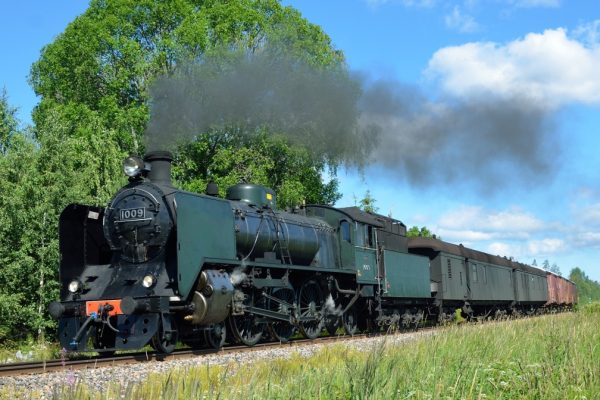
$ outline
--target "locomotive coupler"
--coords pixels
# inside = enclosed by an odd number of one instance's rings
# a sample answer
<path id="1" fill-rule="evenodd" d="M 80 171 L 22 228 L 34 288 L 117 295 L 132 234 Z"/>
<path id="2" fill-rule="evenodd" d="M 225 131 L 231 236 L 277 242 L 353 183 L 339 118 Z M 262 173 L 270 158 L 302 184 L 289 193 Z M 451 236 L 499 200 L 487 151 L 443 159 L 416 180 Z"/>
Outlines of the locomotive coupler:
<path id="1" fill-rule="evenodd" d="M 98 313 L 94 312 L 91 313 L 81 326 L 75 335 L 70 343 L 73 349 L 77 349 L 80 340 L 84 333 L 88 328 L 91 323 L 99 321 L 110 329 L 116 333 L 121 332 L 113 326 L 110 322 L 110 311 L 114 310 L 114 306 L 110 304 L 106 304 L 99 307 Z"/>
<path id="2" fill-rule="evenodd" d="M 100 321 L 111 330 L 115 332 L 115 333 L 119 333 L 119 330 L 114 327 L 110 322 L 110 314 L 109 316 L 110 311 L 114 310 L 114 306 L 110 304 L 105 304 L 99 308 L 100 317 Z"/>

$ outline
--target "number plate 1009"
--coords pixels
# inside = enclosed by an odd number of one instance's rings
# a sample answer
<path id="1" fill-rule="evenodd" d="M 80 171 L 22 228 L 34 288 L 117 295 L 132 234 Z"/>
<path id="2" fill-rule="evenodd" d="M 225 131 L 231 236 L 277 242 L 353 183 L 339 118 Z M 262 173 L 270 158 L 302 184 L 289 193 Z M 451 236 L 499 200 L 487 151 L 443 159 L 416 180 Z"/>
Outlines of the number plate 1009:
<path id="1" fill-rule="evenodd" d="M 120 220 L 124 221 L 125 220 L 131 220 L 144 219 L 145 217 L 145 208 L 135 208 L 131 209 L 124 209 L 120 210 Z"/>

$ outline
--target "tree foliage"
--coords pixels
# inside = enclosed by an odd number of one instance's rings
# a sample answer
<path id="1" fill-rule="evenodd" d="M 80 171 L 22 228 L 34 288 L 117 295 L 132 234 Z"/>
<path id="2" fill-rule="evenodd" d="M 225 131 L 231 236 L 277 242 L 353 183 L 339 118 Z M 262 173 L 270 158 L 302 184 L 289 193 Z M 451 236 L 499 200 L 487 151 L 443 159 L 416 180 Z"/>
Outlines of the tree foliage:
<path id="1" fill-rule="evenodd" d="M 572 269 L 569 275 L 569 279 L 577 285 L 578 299 L 580 304 L 585 304 L 591 302 L 600 301 L 600 283 L 591 279 L 586 275 L 584 271 L 577 267 Z"/>
<path id="2" fill-rule="evenodd" d="M 226 45 L 257 49 L 268 40 L 312 64 L 325 66 L 342 63 L 342 55 L 331 46 L 330 40 L 318 26 L 309 23 L 290 7 L 282 7 L 277 0 L 238 0 L 234 1 L 206 0 L 179 0 L 166 2 L 154 0 L 93 0 L 86 12 L 71 23 L 55 41 L 44 48 L 41 58 L 32 66 L 31 83 L 41 101 L 34 114 L 34 121 L 38 123 L 45 118 L 45 111 L 49 108 L 59 107 L 68 113 L 73 107 L 99 114 L 103 121 L 117 131 L 121 149 L 136 151 L 148 119 L 148 89 L 157 76 L 172 74 L 178 66 L 197 59 L 207 52 L 221 51 Z"/>
<path id="3" fill-rule="evenodd" d="M 431 232 L 428 228 L 424 226 L 420 228 L 417 226 L 413 226 L 407 230 L 407 237 L 419 237 L 436 238 L 437 236 Z"/>
<path id="4" fill-rule="evenodd" d="M 72 135 L 81 135 L 81 126 L 88 127 L 90 118 L 101 122 L 103 130 L 91 134 L 98 135 L 103 131 L 115 132 L 117 151 L 136 153 L 143 151 L 143 134 L 149 118 L 149 89 L 157 77 L 174 73 L 178 67 L 199 59 L 206 54 L 220 53 L 229 48 L 243 48 L 254 51 L 269 43 L 270 49 L 284 51 L 315 67 L 326 68 L 343 65 L 343 55 L 332 46 L 329 38 L 319 27 L 308 22 L 294 8 L 281 6 L 278 0 L 181 0 L 165 2 L 154 0 L 94 0 L 87 11 L 70 24 L 51 44 L 45 47 L 39 60 L 33 65 L 30 79 L 35 92 L 42 98 L 33 115 L 36 126 L 45 126 L 50 109 L 74 121 Z M 179 182 L 189 190 L 202 191 L 208 177 L 225 185 L 252 180 L 268 185 L 276 190 L 284 204 L 294 204 L 303 200 L 316 203 L 332 203 L 339 198 L 335 178 L 325 185 L 320 178 L 325 169 L 327 160 L 315 158 L 301 149 L 296 149 L 279 138 L 261 133 L 242 137 L 235 132 L 198 132 L 196 142 L 183 146 L 177 157 Z M 223 62 L 227 62 L 227 54 L 223 54 Z"/>
<path id="5" fill-rule="evenodd" d="M 0 163 L 0 257 L 3 267 L 0 279 L 0 340 L 19 338 L 26 333 L 41 331 L 54 325 L 45 315 L 48 303 L 58 297 L 57 266 L 59 261 L 57 229 L 60 212 L 70 202 L 105 204 L 114 190 L 125 182 L 120 175 L 122 153 L 114 152 L 115 146 L 107 145 L 107 140 L 115 140 L 114 132 L 103 132 L 102 136 L 88 135 L 82 138 L 70 136 L 72 122 L 55 113 L 46 123 L 46 128 L 51 132 L 42 132 L 40 142 L 33 141 L 27 132 L 16 132 Z"/>
<path id="6" fill-rule="evenodd" d="M 18 131 L 19 122 L 16 116 L 17 109 L 11 106 L 8 101 L 8 95 L 4 87 L 0 93 L 0 153 L 6 154 L 12 139 Z"/>
<path id="7" fill-rule="evenodd" d="M 366 212 L 376 213 L 379 209 L 379 208 L 375 206 L 376 200 L 371 194 L 369 189 L 365 193 L 364 197 L 359 201 L 359 208 Z"/>
<path id="8" fill-rule="evenodd" d="M 277 189 L 279 206 L 292 207 L 303 203 L 314 204 L 334 204 L 339 198 L 337 179 L 332 179 L 327 183 L 323 183 L 321 175 L 325 166 L 324 161 L 317 163 L 305 148 L 291 146 L 282 138 L 269 136 L 264 132 L 252 137 L 245 136 L 239 137 L 229 136 L 218 133 L 214 139 L 210 134 L 201 135 L 194 143 L 183 146 L 175 163 L 174 170 L 174 177 L 185 190 L 203 192 L 207 183 L 213 181 L 219 185 L 220 195 L 224 195 L 226 188 L 240 182 L 249 182 L 263 184 Z"/>
<path id="9" fill-rule="evenodd" d="M 560 276 L 562 276 L 562 273 L 559 266 L 555 263 L 550 264 L 550 263 L 546 258 L 542 264 L 542 269 L 551 272 Z"/>

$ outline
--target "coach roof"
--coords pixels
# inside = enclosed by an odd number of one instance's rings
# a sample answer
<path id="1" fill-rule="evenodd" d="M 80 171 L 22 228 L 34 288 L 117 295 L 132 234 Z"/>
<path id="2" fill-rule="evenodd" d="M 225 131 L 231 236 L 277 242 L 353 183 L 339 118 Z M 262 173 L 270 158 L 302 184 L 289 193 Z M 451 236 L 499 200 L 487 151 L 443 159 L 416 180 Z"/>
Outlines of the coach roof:
<path id="1" fill-rule="evenodd" d="M 444 252 L 452 254 L 476 261 L 503 266 L 537 275 L 545 275 L 545 271 L 511 260 L 507 258 L 493 255 L 465 247 L 462 244 L 458 245 L 442 241 L 437 239 L 424 237 L 417 237 L 413 238 L 409 238 L 408 245 L 408 249 L 429 249 L 438 252 Z"/>

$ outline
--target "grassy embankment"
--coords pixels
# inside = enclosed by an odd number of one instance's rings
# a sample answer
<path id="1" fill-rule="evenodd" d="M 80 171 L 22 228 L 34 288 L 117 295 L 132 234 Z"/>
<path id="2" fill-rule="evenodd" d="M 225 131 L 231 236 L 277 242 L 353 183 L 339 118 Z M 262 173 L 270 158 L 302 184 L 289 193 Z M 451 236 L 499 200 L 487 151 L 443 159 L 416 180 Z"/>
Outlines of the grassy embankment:
<path id="1" fill-rule="evenodd" d="M 396 346 L 385 344 L 368 353 L 355 351 L 342 345 L 330 347 L 309 358 L 303 358 L 296 354 L 289 359 L 255 362 L 250 365 L 204 366 L 185 370 L 177 370 L 167 375 L 154 375 L 144 384 L 125 388 L 112 386 L 105 393 L 94 395 L 83 384 L 64 388 L 55 398 L 97 399 L 114 398 L 149 399 L 261 399 L 265 398 L 296 399 L 318 398 L 323 399 L 481 399 L 600 399 L 600 304 L 585 306 L 579 312 L 498 323 L 452 326 L 435 335 L 422 338 Z"/>

